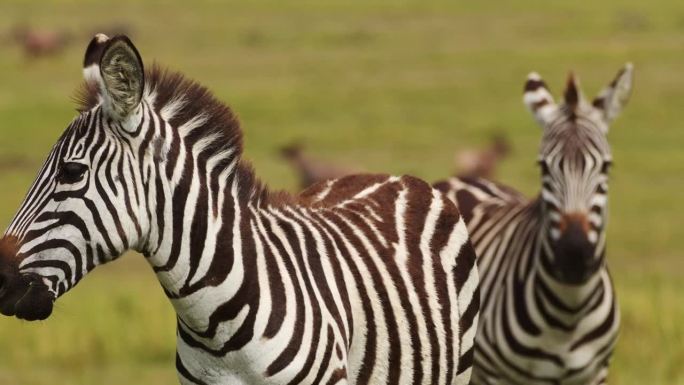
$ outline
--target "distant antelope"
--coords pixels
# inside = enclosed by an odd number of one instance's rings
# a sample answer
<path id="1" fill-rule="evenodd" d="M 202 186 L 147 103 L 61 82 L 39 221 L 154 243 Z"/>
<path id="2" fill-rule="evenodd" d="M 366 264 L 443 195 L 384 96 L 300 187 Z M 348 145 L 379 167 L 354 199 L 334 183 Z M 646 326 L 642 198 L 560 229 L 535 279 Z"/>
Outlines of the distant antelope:
<path id="1" fill-rule="evenodd" d="M 602 384 L 606 382 L 609 362 L 618 333 L 619 311 L 605 258 L 606 238 L 608 172 L 613 160 L 607 138 L 609 125 L 618 115 L 629 98 L 632 86 L 632 66 L 628 64 L 591 104 L 585 100 L 574 75 L 569 76 L 563 104 L 556 105 L 543 80 L 535 73 L 530 75 L 525 86 L 524 101 L 542 127 L 543 133 L 538 159 L 541 170 L 541 195 L 530 201 L 513 189 L 482 179 L 453 178 L 434 185 L 458 204 L 471 234 L 482 276 L 482 310 L 476 343 L 473 384 Z"/>
<path id="2" fill-rule="evenodd" d="M 234 113 L 205 88 L 179 74 L 155 68 L 144 72 L 141 56 L 127 37 L 96 35 L 85 52 L 84 69 L 87 81 L 80 113 L 58 140 L 0 244 L 0 313 L 28 320 L 46 319 L 52 312 L 54 301 L 77 284 L 89 272 L 132 248 L 146 257 L 177 313 L 177 369 L 181 384 L 467 384 L 470 378 L 473 342 L 479 311 L 479 278 L 466 227 L 454 204 L 425 182 L 409 176 L 356 175 L 315 185 L 299 196 L 272 192 L 256 178 L 252 169 L 242 158 L 242 130 Z"/>
<path id="3" fill-rule="evenodd" d="M 464 150 L 457 153 L 455 157 L 455 162 L 457 166 L 457 175 L 461 177 L 475 178 L 479 177 L 488 179 L 492 178 L 497 167 L 501 160 L 510 154 L 510 144 L 504 136 L 500 135 L 496 135 L 492 137 L 490 144 L 486 148 L 477 150 Z"/>
<path id="4" fill-rule="evenodd" d="M 16 43 L 20 46 L 27 58 L 35 58 L 55 55 L 62 52 L 70 42 L 72 37 L 70 33 L 64 31 L 37 29 L 21 25 L 14 28 L 12 32 L 12 37 Z"/>
<path id="5" fill-rule="evenodd" d="M 327 162 L 304 154 L 303 147 L 300 143 L 295 142 L 280 149 L 280 154 L 284 159 L 288 161 L 298 174 L 300 188 L 304 189 L 316 183 L 339 178 L 357 173 L 356 171 Z"/>

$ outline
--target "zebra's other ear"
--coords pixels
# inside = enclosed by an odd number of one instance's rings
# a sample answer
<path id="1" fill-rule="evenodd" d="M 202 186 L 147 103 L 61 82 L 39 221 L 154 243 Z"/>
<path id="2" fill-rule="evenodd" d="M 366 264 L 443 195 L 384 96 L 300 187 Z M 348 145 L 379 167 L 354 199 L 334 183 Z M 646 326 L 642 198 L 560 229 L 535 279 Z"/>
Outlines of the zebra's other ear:
<path id="1" fill-rule="evenodd" d="M 524 87 L 524 95 L 523 100 L 525 104 L 540 125 L 543 127 L 552 120 L 554 116 L 557 112 L 558 108 L 546 84 L 537 72 L 533 72 L 528 75 L 528 77 Z"/>
<path id="2" fill-rule="evenodd" d="M 106 35 L 98 34 L 93 39 L 87 48 L 84 60 L 84 76 L 87 82 L 93 82 L 98 85 L 100 99 L 106 112 L 116 119 L 124 119 L 134 112 L 142 99 L 144 84 L 144 70 L 142 60 L 136 48 L 126 36 L 116 36 L 110 39 Z"/>
<path id="3" fill-rule="evenodd" d="M 633 80 L 633 67 L 632 63 L 627 63 L 618 73 L 614 80 L 608 86 L 604 88 L 594 100 L 592 104 L 603 113 L 604 120 L 609 123 L 617 117 L 627 103 L 631 95 Z"/>

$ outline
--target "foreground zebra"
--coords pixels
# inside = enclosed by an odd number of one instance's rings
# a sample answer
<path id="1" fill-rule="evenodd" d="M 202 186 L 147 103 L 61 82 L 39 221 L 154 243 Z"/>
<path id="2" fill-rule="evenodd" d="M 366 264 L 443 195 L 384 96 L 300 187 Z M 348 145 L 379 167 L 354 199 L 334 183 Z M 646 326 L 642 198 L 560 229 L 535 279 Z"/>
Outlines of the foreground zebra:
<path id="1" fill-rule="evenodd" d="M 545 84 L 537 74 L 531 74 L 525 86 L 524 101 L 544 129 L 539 158 L 542 176 L 542 193 L 531 202 L 512 189 L 483 179 L 452 179 L 435 185 L 457 203 L 466 221 L 479 259 L 478 263 L 482 276 L 482 299 L 473 372 L 473 384 L 605 384 L 609 361 L 618 332 L 619 314 L 610 277 L 605 262 L 605 232 L 608 172 L 612 159 L 606 136 L 609 123 L 617 116 L 629 97 L 632 81 L 632 67 L 628 64 L 610 85 L 590 105 L 582 96 L 575 78 L 571 74 L 562 105 L 555 105 Z"/>
<path id="2" fill-rule="evenodd" d="M 479 304 L 478 275 L 466 228 L 454 204 L 427 184 L 411 177 L 353 176 L 316 186 L 296 197 L 270 192 L 256 179 L 250 167 L 241 161 L 241 132 L 235 115 L 204 88 L 180 76 L 156 68 L 144 73 L 141 57 L 128 38 L 97 35 L 87 49 L 84 70 L 88 83 L 81 112 L 60 138 L 3 239 L 0 254 L 0 311 L 27 320 L 47 319 L 56 300 L 96 266 L 133 249 L 145 254 L 178 314 L 177 369 L 182 384 L 465 384 L 469 381 Z"/>

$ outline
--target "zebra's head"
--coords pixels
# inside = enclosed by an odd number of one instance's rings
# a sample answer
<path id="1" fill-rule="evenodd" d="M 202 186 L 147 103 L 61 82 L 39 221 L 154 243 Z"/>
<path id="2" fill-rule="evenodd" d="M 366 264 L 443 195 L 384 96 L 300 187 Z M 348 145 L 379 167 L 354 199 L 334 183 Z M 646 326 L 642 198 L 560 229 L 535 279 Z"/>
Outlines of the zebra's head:
<path id="1" fill-rule="evenodd" d="M 612 162 L 611 150 L 607 140 L 609 124 L 616 118 L 628 101 L 632 85 L 632 64 L 627 64 L 610 84 L 590 103 L 583 97 L 577 78 L 571 73 L 568 78 L 563 103 L 556 104 L 543 80 L 536 72 L 529 75 L 524 91 L 524 102 L 544 130 L 538 158 L 542 176 L 542 188 L 541 197 L 545 223 L 543 245 L 546 249 L 547 260 L 543 261 L 551 274 L 563 283 L 576 284 L 585 282 L 593 276 L 605 262 L 605 233 L 609 168 Z"/>
<path id="2" fill-rule="evenodd" d="M 140 189 L 143 179 L 139 158 L 147 155 L 140 132 L 143 114 L 149 110 L 141 101 L 143 97 L 144 74 L 142 61 L 137 51 L 128 38 L 120 36 L 110 39 L 103 35 L 97 35 L 87 48 L 84 63 L 84 72 L 92 100 L 91 108 L 85 109 L 74 119 L 54 146 L 18 212 L 0 243 L 0 310 L 3 314 L 28 320 L 45 319 L 51 314 L 54 300 L 73 287 L 82 277 L 96 266 L 116 258 L 128 249 L 136 249 L 143 241 L 147 218 L 145 214 L 146 206 Z"/>

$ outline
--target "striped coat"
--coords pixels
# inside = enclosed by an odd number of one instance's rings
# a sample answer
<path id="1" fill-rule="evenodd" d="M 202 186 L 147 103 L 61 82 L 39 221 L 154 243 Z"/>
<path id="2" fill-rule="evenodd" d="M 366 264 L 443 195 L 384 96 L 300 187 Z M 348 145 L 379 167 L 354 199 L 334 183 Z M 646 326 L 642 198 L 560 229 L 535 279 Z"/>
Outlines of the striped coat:
<path id="1" fill-rule="evenodd" d="M 178 74 L 154 68 L 145 72 L 139 53 L 127 38 L 98 35 L 88 47 L 84 64 L 88 85 L 83 91 L 81 113 L 58 141 L 0 245 L 0 277 L 5 287 L 0 296 L 0 312 L 30 320 L 48 318 L 54 301 L 98 265 L 113 260 L 130 248 L 145 254 L 177 313 L 178 330 L 176 367 L 182 384 L 465 384 L 469 382 L 479 305 L 479 278 L 466 227 L 454 204 L 424 182 L 414 178 L 379 175 L 352 176 L 314 186 L 297 196 L 271 191 L 256 178 L 250 166 L 242 160 L 242 133 L 236 116 L 204 88 Z"/>
<path id="2" fill-rule="evenodd" d="M 232 238 L 241 238 L 240 252 L 245 276 L 253 277 L 240 290 L 251 295 L 237 296 L 225 312 L 234 318 L 239 309 L 250 309 L 234 330 L 223 335 L 215 328 L 222 319 L 212 307 L 205 314 L 194 312 L 198 319 L 180 320 L 178 348 L 181 373 L 196 373 L 210 361 L 213 367 L 226 367 L 222 382 L 229 378 L 234 381 L 232 370 L 247 356 L 254 357 L 253 370 L 239 375 L 240 380 L 251 383 L 384 383 L 467 383 L 472 355 L 473 336 L 479 302 L 475 296 L 477 277 L 472 250 L 468 250 L 465 226 L 448 201 L 425 183 L 410 177 L 354 176 L 315 186 L 303 193 L 298 204 L 248 203 L 243 210 L 248 213 L 242 226 L 234 228 Z M 194 306 L 197 297 L 213 295 L 201 292 L 172 300 L 181 314 L 183 306 Z M 216 330 L 210 336 L 195 330 Z M 204 321 L 213 317 L 215 321 L 207 326 Z"/>
<path id="3" fill-rule="evenodd" d="M 465 219 L 475 248 L 481 275 L 482 303 L 476 345 L 473 374 L 473 384 L 579 385 L 606 383 L 609 363 L 618 335 L 619 310 L 605 257 L 608 171 L 612 158 L 606 136 L 608 125 L 626 102 L 631 88 L 632 67 L 628 64 L 591 105 L 584 100 L 575 77 L 570 75 L 563 105 L 555 104 L 545 84 L 537 74 L 531 74 L 525 87 L 525 102 L 544 129 L 538 160 L 541 168 L 542 191 L 538 197 L 530 200 L 511 188 L 480 178 L 452 178 L 434 185 L 456 203 Z"/>

